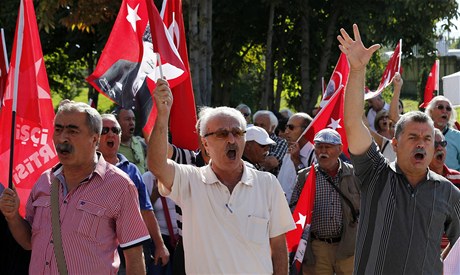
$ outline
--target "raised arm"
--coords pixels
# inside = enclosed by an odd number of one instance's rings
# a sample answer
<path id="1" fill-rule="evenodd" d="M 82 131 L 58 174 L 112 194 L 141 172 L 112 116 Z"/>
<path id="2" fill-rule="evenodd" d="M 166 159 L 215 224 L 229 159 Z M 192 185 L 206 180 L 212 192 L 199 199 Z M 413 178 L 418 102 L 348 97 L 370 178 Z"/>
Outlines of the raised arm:
<path id="1" fill-rule="evenodd" d="M 157 109 L 157 116 L 155 124 L 149 139 L 148 154 L 147 153 L 149 170 L 155 175 L 158 180 L 159 188 L 163 187 L 169 190 L 171 190 L 174 178 L 174 166 L 172 161 L 168 162 L 168 124 L 171 107 L 173 103 L 173 97 L 167 81 L 158 78 L 156 89 L 154 91 L 154 98 Z"/>
<path id="2" fill-rule="evenodd" d="M 389 118 L 395 123 L 399 120 L 400 116 L 399 111 L 399 104 L 400 94 L 403 83 L 403 79 L 402 79 L 400 74 L 396 73 L 392 81 L 394 89 L 393 90 L 393 96 L 390 105 L 389 114 Z"/>
<path id="3" fill-rule="evenodd" d="M 350 71 L 345 93 L 344 110 L 344 123 L 346 131 L 349 149 L 350 153 L 357 155 L 362 154 L 367 151 L 372 141 L 370 133 L 362 121 L 362 111 L 364 108 L 364 92 L 366 67 L 372 55 L 380 46 L 377 44 L 367 48 L 362 43 L 358 27 L 355 23 L 353 26 L 354 41 L 343 28 L 339 31 L 342 33 L 337 37 L 340 43 L 339 48 L 346 55 L 350 65 Z"/>

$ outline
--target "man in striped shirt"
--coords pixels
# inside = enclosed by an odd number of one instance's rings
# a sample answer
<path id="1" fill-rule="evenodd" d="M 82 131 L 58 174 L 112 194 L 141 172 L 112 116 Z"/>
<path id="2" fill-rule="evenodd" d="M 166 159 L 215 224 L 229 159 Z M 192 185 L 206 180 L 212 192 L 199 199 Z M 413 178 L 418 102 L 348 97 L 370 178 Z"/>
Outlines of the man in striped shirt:
<path id="1" fill-rule="evenodd" d="M 127 274 L 146 274 L 142 252 L 142 243 L 150 238 L 149 234 L 140 214 L 136 188 L 127 175 L 114 166 L 106 162 L 100 153 L 95 152 L 101 134 L 102 122 L 100 114 L 88 105 L 83 103 L 68 102 L 60 106 L 55 118 L 53 139 L 60 162 L 57 166 L 47 171 L 38 179 L 31 192 L 26 207 L 26 218 L 24 219 L 18 214 L 19 200 L 15 190 L 5 189 L 0 198 L 0 207 L 17 242 L 26 249 L 33 250 L 29 270 L 30 274 L 59 274 L 54 238 L 52 233 L 51 212 L 52 204 L 50 186 L 58 186 L 58 206 L 60 217 L 60 231 L 65 264 L 69 274 L 113 274 L 117 272 L 120 261 L 117 251 L 118 244 L 122 248 L 126 263 Z"/>
<path id="2" fill-rule="evenodd" d="M 350 66 L 350 73 L 345 93 L 344 112 L 344 120 L 349 148 L 356 175 L 361 179 L 361 201 L 360 218 L 356 246 L 354 274 L 442 274 L 443 264 L 440 255 L 441 236 L 444 232 L 453 246 L 460 235 L 460 192 L 452 183 L 428 169 L 429 164 L 434 154 L 434 123 L 428 116 L 420 112 L 410 112 L 403 115 L 396 125 L 395 136 L 391 143 L 397 155 L 396 162 L 389 163 L 378 150 L 362 120 L 366 66 L 372 55 L 380 46 L 376 45 L 366 48 L 362 43 L 357 25 L 353 25 L 354 39 L 342 28 L 338 37 L 340 50 L 347 55 Z"/>

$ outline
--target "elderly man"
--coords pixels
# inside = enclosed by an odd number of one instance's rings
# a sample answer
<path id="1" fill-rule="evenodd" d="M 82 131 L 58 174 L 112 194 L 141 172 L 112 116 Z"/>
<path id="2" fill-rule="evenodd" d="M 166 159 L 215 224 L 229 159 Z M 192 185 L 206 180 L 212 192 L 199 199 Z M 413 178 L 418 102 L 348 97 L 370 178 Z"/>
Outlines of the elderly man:
<path id="1" fill-rule="evenodd" d="M 101 115 L 103 127 L 102 128 L 100 142 L 98 148 L 107 162 L 113 164 L 127 174 L 133 182 L 138 190 L 139 202 L 142 217 L 149 231 L 149 233 L 155 245 L 154 260 L 154 264 L 159 264 L 166 265 L 169 260 L 169 253 L 162 239 L 157 220 L 154 213 L 151 201 L 139 170 L 135 165 L 127 160 L 126 157 L 119 153 L 117 153 L 120 145 L 121 133 L 121 128 L 116 118 L 113 114 L 105 114 Z M 144 245 L 144 254 L 146 261 L 147 273 L 150 266 L 150 258 L 151 254 L 149 245 Z"/>
<path id="2" fill-rule="evenodd" d="M 448 168 L 445 163 L 447 151 L 446 150 L 448 143 L 441 131 L 435 127 L 435 139 L 434 143 L 435 149 L 434 155 L 429 165 L 430 170 L 438 174 L 443 176 L 450 181 L 456 186 L 460 189 L 460 172 L 452 169 Z"/>
<path id="3" fill-rule="evenodd" d="M 279 169 L 282 163 L 282 160 L 287 151 L 288 146 L 286 140 L 277 136 L 275 133 L 275 130 L 278 125 L 278 119 L 273 112 L 266 110 L 258 110 L 253 116 L 254 125 L 264 128 L 269 135 L 271 139 L 275 141 L 275 144 L 271 145 L 270 148 L 269 154 L 263 163 L 261 163 L 264 171 L 268 171 L 272 173 L 276 176 L 278 175 Z"/>
<path id="4" fill-rule="evenodd" d="M 246 142 L 242 158 L 243 160 L 252 164 L 252 168 L 260 170 L 256 167 L 260 167 L 260 163 L 263 163 L 268 155 L 269 150 L 269 146 L 276 144 L 269 136 L 267 132 L 262 128 L 257 126 L 247 127 L 246 138 Z"/>
<path id="5" fill-rule="evenodd" d="M 309 173 L 313 172 L 316 176 L 315 189 L 315 199 L 311 227 L 311 233 L 309 237 L 302 267 L 303 274 L 352 274 L 353 268 L 354 254 L 360 201 L 359 180 L 354 174 L 352 165 L 342 161 L 339 157 L 342 152 L 342 142 L 341 137 L 337 131 L 328 128 L 320 131 L 314 137 L 316 159 L 317 163 L 314 167 L 314 171 L 309 167 L 300 171 L 290 204 L 291 209 L 295 208 Z"/>
<path id="6" fill-rule="evenodd" d="M 158 115 L 149 142 L 148 164 L 151 171 L 157 176 L 160 193 L 168 196 L 181 206 L 183 213 L 183 237 L 186 272 L 192 274 L 266 274 L 270 273 L 287 274 L 288 262 L 285 232 L 296 228 L 281 189 L 273 175 L 246 167 L 241 159 L 245 144 L 246 121 L 239 111 L 229 107 L 209 108 L 200 117 L 199 133 L 205 149 L 211 157 L 210 164 L 200 168 L 188 165 L 181 165 L 167 159 L 167 138 L 168 120 L 173 98 L 167 82 L 159 79 L 154 94 L 158 110 Z"/>
<path id="7" fill-rule="evenodd" d="M 449 99 L 443 96 L 436 96 L 431 100 L 426 109 L 425 113 L 431 117 L 434 122 L 434 126 L 438 129 L 441 130 L 447 142 L 447 151 L 445 163 L 448 167 L 455 170 L 460 171 L 460 131 L 452 128 L 455 122 L 457 115 Z"/>
<path id="8" fill-rule="evenodd" d="M 344 119 L 349 149 L 355 173 L 361 181 L 361 199 L 360 218 L 356 246 L 354 274 L 442 274 L 443 266 L 439 251 L 442 235 L 444 231 L 452 245 L 460 235 L 460 191 L 444 178 L 429 170 L 428 166 L 434 154 L 434 122 L 422 112 L 409 112 L 403 115 L 397 123 L 392 144 L 397 155 L 396 162 L 389 163 L 379 152 L 361 118 L 363 106 L 365 75 L 366 67 L 372 55 L 380 46 L 376 45 L 366 48 L 362 43 L 357 25 L 353 25 L 354 39 L 342 28 L 338 37 L 340 50 L 345 53 L 350 65 L 350 72 L 345 94 Z"/>
<path id="9" fill-rule="evenodd" d="M 244 117 L 246 121 L 247 125 L 249 125 L 251 121 L 251 111 L 250 107 L 243 103 L 242 103 L 235 107 L 235 109 L 236 109 L 241 112 L 241 113 Z"/>
<path id="10" fill-rule="evenodd" d="M 86 104 L 70 102 L 60 106 L 55 117 L 53 139 L 60 162 L 57 166 L 45 172 L 34 185 L 26 206 L 26 220 L 18 214 L 19 198 L 14 190 L 6 189 L 0 197 L 0 208 L 6 219 L 14 237 L 24 248 L 33 250 L 29 270 L 30 274 L 63 274 L 65 268 L 69 274 L 114 274 L 118 271 L 119 259 L 117 251 L 118 244 L 122 248 L 127 264 L 126 269 L 129 274 L 146 274 L 142 254 L 142 243 L 150 238 L 139 210 L 136 188 L 128 176 L 106 161 L 100 153 L 96 153 L 96 148 L 99 141 L 102 125 L 101 117 L 97 111 Z M 52 229 L 52 221 L 58 218 L 57 228 Z M 62 244 L 58 241 L 62 238 Z M 63 261 L 63 265 L 57 264 Z"/>
<path id="11" fill-rule="evenodd" d="M 278 176 L 278 179 L 286 196 L 287 201 L 289 202 L 291 198 L 292 192 L 296 182 L 297 172 L 302 169 L 311 165 L 315 160 L 313 145 L 302 135 L 304 131 L 312 121 L 312 118 L 306 113 L 299 112 L 291 116 L 286 126 L 285 135 L 286 139 L 289 143 L 288 152 L 284 157 Z"/>
<path id="12" fill-rule="evenodd" d="M 142 137 L 134 135 L 135 129 L 135 125 L 136 121 L 134 112 L 130 109 L 125 109 L 119 108 L 114 113 L 120 125 L 122 130 L 121 135 L 121 142 L 118 151 L 127 158 L 130 162 L 135 164 L 138 168 L 142 175 L 146 170 L 146 156 L 147 148 L 145 141 Z"/>

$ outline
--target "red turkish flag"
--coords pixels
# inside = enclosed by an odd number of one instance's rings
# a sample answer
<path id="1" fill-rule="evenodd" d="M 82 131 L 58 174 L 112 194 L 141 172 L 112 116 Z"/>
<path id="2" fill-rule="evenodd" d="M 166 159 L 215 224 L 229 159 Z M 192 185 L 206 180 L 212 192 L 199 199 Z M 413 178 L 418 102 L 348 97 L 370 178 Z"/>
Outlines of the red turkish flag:
<path id="1" fill-rule="evenodd" d="M 6 186 L 8 179 L 8 171 L 12 169 L 12 179 L 21 201 L 20 213 L 25 214 L 24 207 L 32 187 L 37 179 L 43 172 L 56 164 L 58 160 L 52 139 L 54 129 L 53 125 L 54 113 L 44 61 L 33 4 L 33 0 L 21 0 L 13 47 L 11 62 L 4 99 L 4 104 L 0 111 L 0 121 L 2 121 L 2 129 L 0 137 L 0 182 Z M 11 126 L 13 107 L 17 103 L 16 114 L 13 166 L 9 167 L 10 155 Z M 14 91 L 17 83 L 17 98 Z M 16 74 L 18 78 L 14 79 Z"/>
<path id="2" fill-rule="evenodd" d="M 402 41 L 401 38 L 395 49 L 388 63 L 384 72 L 380 83 L 376 91 L 367 93 L 365 95 L 365 100 L 372 98 L 380 94 L 383 90 L 385 88 L 390 84 L 396 72 L 401 72 L 401 60 Z"/>
<path id="3" fill-rule="evenodd" d="M 329 99 L 341 88 L 345 87 L 348 79 L 349 71 L 349 65 L 345 54 L 341 53 L 338 61 L 325 90 L 323 94 L 322 100 L 319 105 L 322 109 L 326 105 Z"/>
<path id="4" fill-rule="evenodd" d="M 326 106 L 321 109 L 319 113 L 315 116 L 313 120 L 307 128 L 302 135 L 306 137 L 309 142 L 313 144 L 314 142 L 313 140 L 316 133 L 325 128 L 331 128 L 335 130 L 340 134 L 342 139 L 343 153 L 349 158 L 348 147 L 348 143 L 346 137 L 345 129 L 343 123 L 344 99 L 345 86 L 340 87 L 333 95 L 329 100 Z"/>
<path id="5" fill-rule="evenodd" d="M 424 99 L 423 103 L 418 107 L 422 108 L 426 108 L 429 103 L 432 99 L 435 91 L 439 91 L 439 59 L 436 59 L 435 62 L 432 67 L 426 83 L 424 95 Z"/>
<path id="6" fill-rule="evenodd" d="M 8 69 L 8 63 L 7 56 L 6 43 L 4 37 L 4 30 L 0 28 L 0 107 L 1 109 L 4 94 L 6 85 Z"/>
<path id="7" fill-rule="evenodd" d="M 315 186 L 316 178 L 314 164 L 310 167 L 310 172 L 306 180 L 298 201 L 293 213 L 293 218 L 296 224 L 296 228 L 286 233 L 286 238 L 288 250 L 290 252 L 296 252 L 293 264 L 298 271 L 302 262 L 306 247 L 309 234 L 310 234 L 310 228 L 311 224 L 315 198 L 316 184 Z"/>
<path id="8" fill-rule="evenodd" d="M 189 65 L 185 32 L 182 10 L 182 0 L 164 0 L 161 12 L 160 14 L 177 49 L 184 64 L 185 68 L 188 73 L 188 77 L 182 82 L 173 88 L 172 91 L 174 98 L 174 102 L 172 106 L 170 117 L 170 131 L 172 135 L 172 143 L 179 147 L 195 151 L 198 147 L 198 138 L 195 127 L 197 120 L 196 109 Z"/>
<path id="9" fill-rule="evenodd" d="M 183 81 L 188 76 L 185 67 L 174 45 L 152 0 L 123 0 L 121 7 L 111 33 L 99 60 L 95 71 L 86 79 L 93 87 L 123 108 L 134 110 L 140 121 L 145 135 L 149 135 L 153 127 L 156 116 L 156 108 L 152 99 L 152 93 L 156 81 L 161 75 L 156 53 L 160 53 L 163 74 L 172 88 Z"/>

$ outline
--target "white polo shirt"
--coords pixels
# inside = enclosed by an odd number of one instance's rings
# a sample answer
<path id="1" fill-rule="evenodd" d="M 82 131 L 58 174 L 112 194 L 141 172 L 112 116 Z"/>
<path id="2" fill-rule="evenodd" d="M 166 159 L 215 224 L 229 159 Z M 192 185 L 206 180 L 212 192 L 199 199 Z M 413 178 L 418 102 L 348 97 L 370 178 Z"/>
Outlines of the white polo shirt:
<path id="1" fill-rule="evenodd" d="M 241 180 L 235 187 L 231 195 L 226 186 L 221 183 L 209 165 L 199 168 L 188 165 L 175 164 L 175 176 L 172 191 L 161 188 L 160 193 L 168 196 L 181 206 L 183 213 L 183 237 L 185 256 L 185 265 L 187 274 L 269 274 L 273 273 L 270 244 L 269 239 L 285 233 L 296 228 L 282 190 L 277 180 L 272 174 L 255 170 L 245 166 Z"/>

